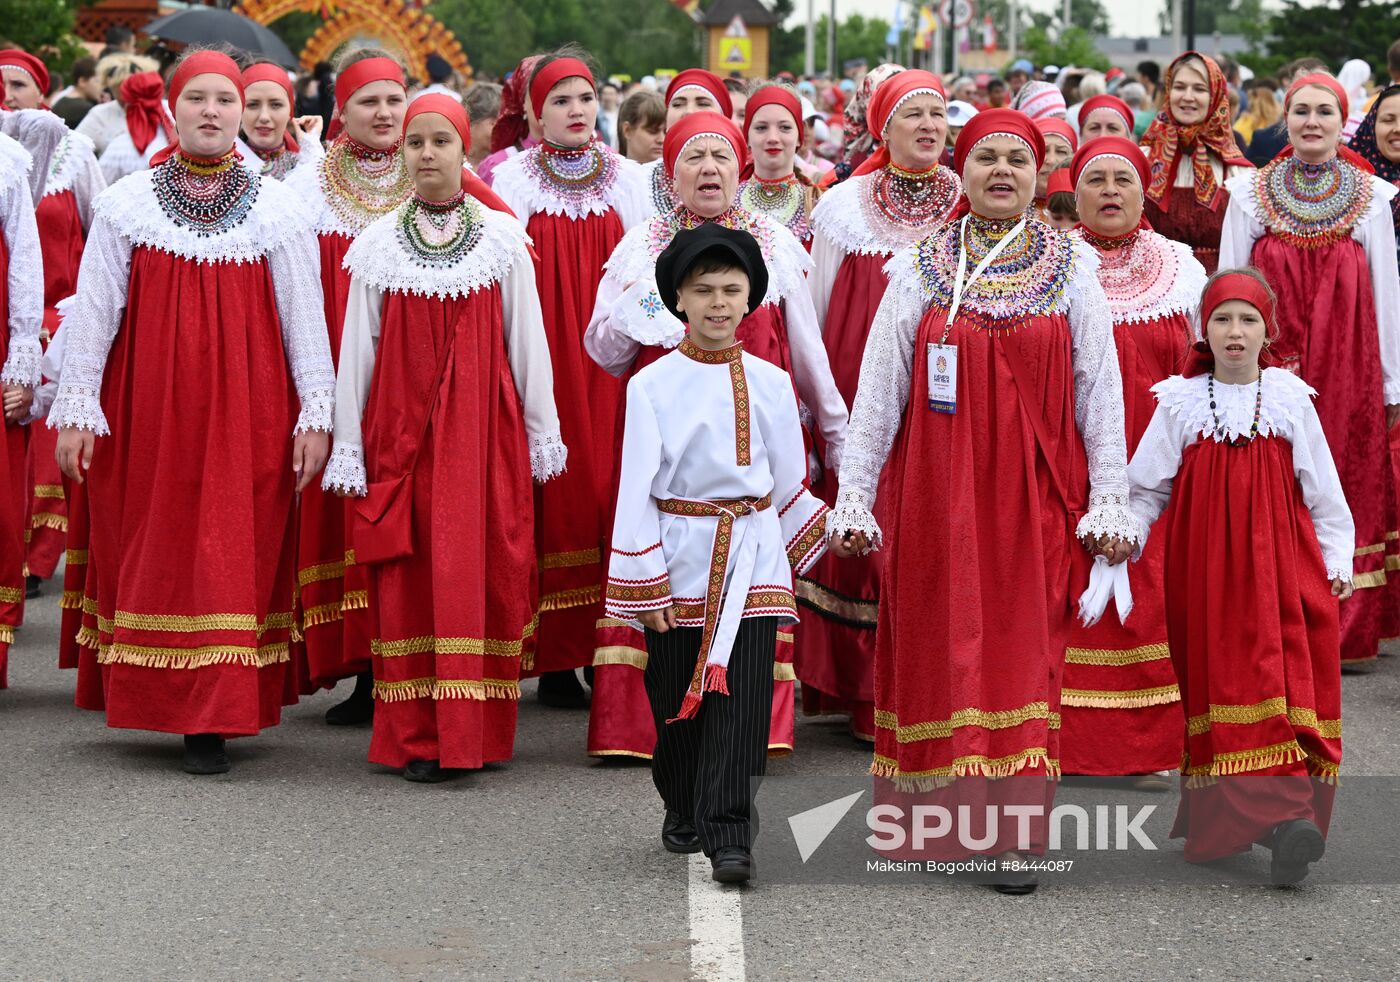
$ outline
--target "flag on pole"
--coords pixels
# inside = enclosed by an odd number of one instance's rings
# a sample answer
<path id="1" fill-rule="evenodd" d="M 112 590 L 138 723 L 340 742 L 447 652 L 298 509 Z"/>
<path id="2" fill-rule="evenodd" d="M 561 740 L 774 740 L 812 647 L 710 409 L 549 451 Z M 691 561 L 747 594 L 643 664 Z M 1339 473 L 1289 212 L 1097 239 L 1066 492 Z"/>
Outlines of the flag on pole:
<path id="1" fill-rule="evenodd" d="M 993 53 L 997 50 L 998 40 L 996 29 L 993 19 L 990 14 L 984 15 L 983 26 L 983 50 L 987 53 Z"/>
<path id="2" fill-rule="evenodd" d="M 903 0 L 895 0 L 895 10 L 891 26 L 886 37 L 886 46 L 892 48 L 899 49 L 903 27 Z"/>
<path id="3" fill-rule="evenodd" d="M 933 7 L 927 4 L 920 7 L 918 25 L 913 44 L 915 50 L 926 51 L 931 50 L 933 46 L 933 38 L 936 31 L 936 22 Z"/>
<path id="4" fill-rule="evenodd" d="M 672 0 L 672 3 L 686 13 L 694 17 L 696 14 L 700 5 L 700 0 Z"/>

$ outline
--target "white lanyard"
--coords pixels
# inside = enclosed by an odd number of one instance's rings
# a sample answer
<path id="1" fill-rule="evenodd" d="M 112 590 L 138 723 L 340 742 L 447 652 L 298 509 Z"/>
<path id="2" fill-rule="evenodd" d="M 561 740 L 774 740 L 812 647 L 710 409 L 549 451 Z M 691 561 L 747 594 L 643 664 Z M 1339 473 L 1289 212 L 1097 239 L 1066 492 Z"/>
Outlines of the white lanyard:
<path id="1" fill-rule="evenodd" d="M 955 281 L 951 306 L 947 315 L 945 330 L 939 343 L 946 344 L 966 289 L 971 287 L 987 268 L 1024 229 L 1028 223 L 1024 217 L 1011 231 L 993 246 L 975 268 L 970 277 L 967 277 L 967 261 L 966 226 L 971 216 L 964 216 L 960 225 L 960 250 L 957 277 Z"/>

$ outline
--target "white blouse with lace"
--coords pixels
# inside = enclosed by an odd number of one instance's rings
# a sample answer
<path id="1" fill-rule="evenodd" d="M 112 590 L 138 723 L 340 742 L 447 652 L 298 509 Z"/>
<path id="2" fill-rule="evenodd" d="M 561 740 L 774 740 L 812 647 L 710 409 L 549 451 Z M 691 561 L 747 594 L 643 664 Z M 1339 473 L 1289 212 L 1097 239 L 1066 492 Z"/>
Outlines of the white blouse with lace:
<path id="1" fill-rule="evenodd" d="M 532 475 L 540 483 L 565 471 L 567 451 L 562 441 L 553 392 L 553 372 L 527 237 L 519 223 L 508 215 L 480 206 L 481 236 L 451 266 L 424 267 L 399 234 L 400 216 L 407 203 L 370 225 L 357 238 L 345 255 L 344 266 L 351 277 L 340 353 L 333 449 L 322 480 L 323 489 L 361 496 L 367 493 L 367 477 L 363 447 L 362 419 L 372 382 L 385 296 L 391 292 L 443 299 L 461 297 L 499 283 L 507 357 L 524 413 Z"/>
<path id="2" fill-rule="evenodd" d="M 1141 524 L 1140 543 L 1146 543 L 1147 531 L 1167 507 L 1185 449 L 1201 439 L 1229 441 L 1249 437 L 1253 423 L 1256 399 L 1256 383 L 1236 385 L 1214 380 L 1215 411 L 1208 396 L 1208 375 L 1190 377 L 1174 376 L 1153 386 L 1159 404 L 1128 468 L 1132 511 Z M 1354 524 L 1328 444 L 1312 401 L 1315 391 L 1302 380 L 1281 368 L 1264 369 L 1258 395 L 1260 400 L 1259 435 L 1280 437 L 1292 445 L 1293 465 L 1321 547 L 1329 579 L 1351 580 L 1355 535 Z M 1215 418 L 1219 418 L 1221 432 L 1217 433 Z"/>
<path id="3" fill-rule="evenodd" d="M 128 301 L 133 250 L 147 247 L 196 264 L 265 262 L 271 275 L 284 348 L 302 408 L 293 433 L 331 430 L 335 381 L 323 311 L 316 243 L 303 224 L 298 200 L 279 183 L 252 177 L 257 189 L 253 204 L 241 223 L 217 233 L 202 235 L 188 227 L 176 226 L 166 215 L 155 195 L 151 170 L 144 170 L 126 178 L 99 194 L 79 273 L 76 297 L 62 324 L 66 339 L 59 390 L 47 417 L 49 427 L 88 429 L 102 436 L 110 432 L 99 398 L 110 348 L 121 326 Z"/>
<path id="4" fill-rule="evenodd" d="M 1206 271 L 1187 244 L 1168 239 L 1152 230 L 1140 230 L 1132 241 L 1106 253 L 1100 252 L 1099 283 L 1104 288 L 1114 324 L 1146 323 L 1176 315 L 1193 316 L 1199 306 L 1207 279 Z M 1082 233 L 1074 232 L 1076 238 L 1082 238 Z"/>
<path id="5" fill-rule="evenodd" d="M 879 477 L 902 422 L 911 389 L 916 338 L 929 303 L 917 265 L 916 248 L 899 252 L 885 267 L 890 283 L 873 323 L 865 349 L 844 459 L 841 467 L 837 504 L 827 525 L 833 533 L 864 532 L 876 548 L 882 533 L 872 513 Z M 1098 258 L 1084 242 L 1074 242 L 1074 262 L 1063 293 L 1048 312 L 1065 314 L 1071 330 L 1075 417 L 1089 463 L 1090 507 L 1076 529 L 1079 537 L 1107 535 L 1130 540 L 1137 539 L 1137 522 L 1129 511 L 1122 387 L 1113 333 L 1113 323 L 1105 295 L 1097 280 Z M 977 297 L 968 295 L 963 301 L 964 310 L 979 310 Z"/>
<path id="6" fill-rule="evenodd" d="M 523 224 L 535 213 L 560 215 L 575 219 L 604 214 L 611 209 L 617 212 L 625 232 L 654 215 L 650 200 L 650 188 L 642 166 L 604 148 L 616 170 L 608 185 L 595 193 L 581 193 L 566 198 L 535 175 L 536 160 L 548 151 L 537 145 L 502 162 L 492 172 L 492 190 L 502 198 Z"/>
<path id="7" fill-rule="evenodd" d="M 48 172 L 43 196 L 56 195 L 70 190 L 73 194 L 84 232 L 91 227 L 93 202 L 108 185 L 99 165 L 92 141 L 78 132 L 68 132 L 55 152 Z"/>
<path id="8" fill-rule="evenodd" d="M 7 254 L 6 282 L 8 291 L 9 351 L 0 375 L 0 382 L 33 387 L 39 385 L 41 348 L 39 336 L 43 313 L 43 286 L 42 257 L 29 178 L 30 169 L 35 165 L 28 152 L 14 139 L 0 133 L 0 231 L 3 235 Z"/>

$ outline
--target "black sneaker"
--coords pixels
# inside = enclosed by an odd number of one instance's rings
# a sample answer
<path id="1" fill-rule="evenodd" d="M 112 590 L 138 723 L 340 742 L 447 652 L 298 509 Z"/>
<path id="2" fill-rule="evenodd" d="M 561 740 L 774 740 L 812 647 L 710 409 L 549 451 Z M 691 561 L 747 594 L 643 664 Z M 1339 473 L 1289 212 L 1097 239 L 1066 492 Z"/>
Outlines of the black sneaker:
<path id="1" fill-rule="evenodd" d="M 230 770 L 231 764 L 226 752 L 224 739 L 216 734 L 196 734 L 184 736 L 184 752 L 183 769 L 186 773 L 194 775 L 209 775 L 226 773 Z"/>
<path id="2" fill-rule="evenodd" d="M 328 725 L 339 726 L 360 726 L 372 722 L 374 713 L 373 680 L 371 672 L 364 672 L 356 676 L 355 688 L 349 697 L 326 712 L 325 721 Z"/>
<path id="3" fill-rule="evenodd" d="M 568 709 L 585 709 L 589 707 L 589 700 L 574 670 L 542 673 L 539 678 L 538 699 L 540 703 L 551 708 Z"/>
<path id="4" fill-rule="evenodd" d="M 32 574 L 25 577 L 25 595 L 26 599 L 33 599 L 41 596 L 41 589 L 44 579 Z"/>
<path id="5" fill-rule="evenodd" d="M 1296 819 L 1280 824 L 1275 830 L 1272 844 L 1271 881 L 1274 885 L 1291 885 L 1301 882 L 1309 873 L 1309 864 L 1321 859 L 1325 850 L 1325 841 L 1320 830 L 1312 821 Z"/>
<path id="6" fill-rule="evenodd" d="M 701 845 L 692 820 L 681 816 L 668 808 L 665 813 L 661 837 L 664 848 L 671 853 L 688 854 L 700 852 Z"/>
<path id="7" fill-rule="evenodd" d="M 413 760 L 404 768 L 403 777 L 410 782 L 421 783 L 440 783 L 450 777 L 449 772 L 441 767 L 438 760 Z"/>
<path id="8" fill-rule="evenodd" d="M 743 883 L 750 880 L 752 873 L 752 856 L 749 850 L 739 846 L 726 846 L 718 849 L 712 857 L 712 880 L 722 883 Z"/>

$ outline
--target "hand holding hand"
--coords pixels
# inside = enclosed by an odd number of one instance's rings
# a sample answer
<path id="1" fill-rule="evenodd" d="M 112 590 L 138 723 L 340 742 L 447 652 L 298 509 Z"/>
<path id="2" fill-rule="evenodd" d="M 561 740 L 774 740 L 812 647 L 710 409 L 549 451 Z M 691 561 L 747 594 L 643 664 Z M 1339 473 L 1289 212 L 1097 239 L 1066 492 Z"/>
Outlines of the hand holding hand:
<path id="1" fill-rule="evenodd" d="M 329 451 L 329 437 L 328 433 L 312 431 L 295 436 L 293 450 L 293 467 L 296 478 L 296 490 L 299 494 L 319 475 L 327 460 Z"/>
<path id="2" fill-rule="evenodd" d="M 844 559 L 852 558 L 863 554 L 870 549 L 870 540 L 864 532 L 858 531 L 847 531 L 834 533 L 828 546 L 830 551 L 839 558 Z"/>
<path id="3" fill-rule="evenodd" d="M 32 387 L 9 384 L 5 384 L 3 388 L 3 403 L 6 422 L 16 423 L 23 419 L 28 413 L 33 401 L 33 391 Z"/>
<path id="4" fill-rule="evenodd" d="M 674 605 L 665 608 L 643 612 L 638 615 L 638 620 L 647 628 L 659 634 L 665 633 L 677 625 L 677 617 Z"/>
<path id="5" fill-rule="evenodd" d="M 1336 578 L 1331 581 L 1331 594 L 1341 600 L 1345 600 L 1351 597 L 1354 592 L 1353 584 L 1340 578 Z"/>
<path id="6" fill-rule="evenodd" d="M 62 428 L 59 434 L 56 447 L 56 458 L 61 471 L 66 476 L 80 484 L 84 482 L 85 474 L 90 466 L 95 442 L 95 435 L 92 431 L 70 428 Z"/>

